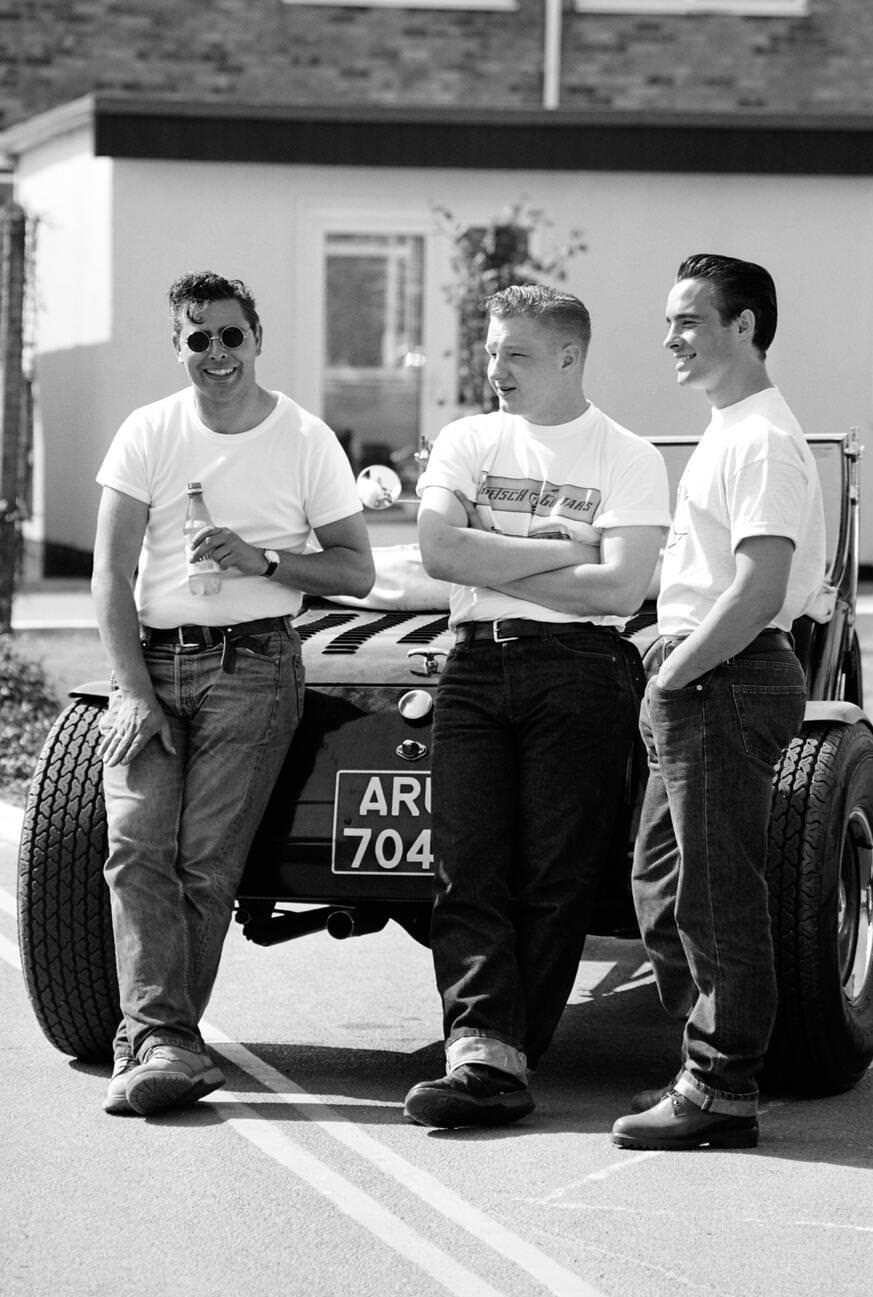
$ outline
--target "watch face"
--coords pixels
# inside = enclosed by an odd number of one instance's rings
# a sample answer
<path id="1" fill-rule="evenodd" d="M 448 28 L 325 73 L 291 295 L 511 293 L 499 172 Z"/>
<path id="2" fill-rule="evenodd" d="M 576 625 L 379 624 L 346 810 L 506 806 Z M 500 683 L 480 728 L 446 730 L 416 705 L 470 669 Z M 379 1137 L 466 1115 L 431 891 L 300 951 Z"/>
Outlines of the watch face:
<path id="1" fill-rule="evenodd" d="M 278 565 L 279 561 L 279 556 L 278 552 L 272 549 L 265 549 L 264 553 L 268 562 Z"/>

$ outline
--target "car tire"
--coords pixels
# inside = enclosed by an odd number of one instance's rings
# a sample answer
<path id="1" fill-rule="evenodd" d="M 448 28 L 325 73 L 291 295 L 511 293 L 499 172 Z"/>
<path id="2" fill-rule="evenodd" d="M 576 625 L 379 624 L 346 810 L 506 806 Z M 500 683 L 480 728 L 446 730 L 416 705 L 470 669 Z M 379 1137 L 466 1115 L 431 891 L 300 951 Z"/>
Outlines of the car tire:
<path id="1" fill-rule="evenodd" d="M 851 725 L 811 724 L 787 747 L 775 776 L 768 862 L 768 880 L 780 1006 L 764 1074 L 765 1085 L 810 1095 L 836 1094 L 854 1086 L 873 1059 L 873 750 L 873 734 L 862 721 Z"/>
<path id="2" fill-rule="evenodd" d="M 18 923 L 22 967 L 28 995 L 43 1033 L 58 1050 L 86 1061 L 109 1057 L 120 1014 L 108 891 L 102 875 L 106 852 L 106 825 L 100 760 L 98 756 L 100 706 L 80 698 L 63 711 L 48 734 L 31 781 L 24 816 L 18 867 Z"/>

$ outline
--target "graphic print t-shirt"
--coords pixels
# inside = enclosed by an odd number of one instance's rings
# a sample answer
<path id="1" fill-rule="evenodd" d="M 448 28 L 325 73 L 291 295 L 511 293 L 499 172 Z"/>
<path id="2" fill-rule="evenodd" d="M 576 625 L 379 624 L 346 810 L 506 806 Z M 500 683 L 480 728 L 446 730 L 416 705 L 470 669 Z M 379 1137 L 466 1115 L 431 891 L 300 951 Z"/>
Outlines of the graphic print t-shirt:
<path id="1" fill-rule="evenodd" d="M 417 487 L 420 495 L 431 486 L 460 491 L 475 502 L 484 527 L 528 538 L 565 537 L 599 546 L 604 531 L 620 526 L 669 526 L 668 486 L 665 465 L 657 448 L 617 423 L 591 404 L 583 415 L 568 423 L 555 426 L 534 425 L 519 417 L 501 412 L 471 416 L 447 425 L 435 441 L 428 465 Z M 579 618 L 487 588 L 455 585 L 451 589 L 450 623 L 514 616 L 544 621 L 575 621 Z M 625 618 L 608 615 L 587 618 L 595 624 L 623 626 Z"/>

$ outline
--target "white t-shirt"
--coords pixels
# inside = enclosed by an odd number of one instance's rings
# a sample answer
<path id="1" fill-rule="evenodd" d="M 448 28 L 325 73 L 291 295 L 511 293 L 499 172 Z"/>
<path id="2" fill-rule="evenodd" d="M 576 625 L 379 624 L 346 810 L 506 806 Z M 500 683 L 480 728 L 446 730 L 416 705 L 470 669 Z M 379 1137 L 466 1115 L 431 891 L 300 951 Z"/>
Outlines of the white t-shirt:
<path id="1" fill-rule="evenodd" d="M 628 526 L 669 526 L 668 478 L 661 453 L 650 443 L 619 425 L 592 404 L 579 418 L 557 426 L 534 425 L 521 417 L 499 412 L 470 416 L 445 426 L 436 440 L 417 492 L 433 486 L 460 490 L 476 504 L 484 525 L 517 537 L 565 537 L 599 546 L 604 530 Z M 510 616 L 546 621 L 576 621 L 580 618 L 484 587 L 452 585 L 450 597 L 450 624 L 471 620 L 490 620 Z M 622 626 L 626 619 L 611 614 L 584 618 L 594 624 Z"/>
<path id="2" fill-rule="evenodd" d="M 228 527 L 252 545 L 299 553 L 318 547 L 312 531 L 361 511 L 350 465 L 335 435 L 327 425 L 280 392 L 274 410 L 258 426 L 238 434 L 220 434 L 207 427 L 198 416 L 192 388 L 188 388 L 132 412 L 118 430 L 97 474 L 97 481 L 149 505 L 148 524 L 140 558 L 135 595 L 141 622 L 159 629 L 184 624 L 222 625 L 264 617 L 297 614 L 303 594 L 277 581 L 225 569 L 220 593 L 207 597 L 189 594 L 183 533 L 188 481 L 202 482 L 204 499 L 215 524 Z"/>
<path id="3" fill-rule="evenodd" d="M 799 425 L 778 389 L 772 387 L 713 413 L 711 421 L 689 461 L 679 483 L 675 513 L 663 559 L 658 607 L 658 630 L 665 635 L 685 634 L 695 629 L 735 578 L 735 550 L 742 540 L 757 536 L 777 536 L 791 539 L 795 548 L 786 600 L 771 625 L 788 631 L 820 590 L 825 573 L 825 522 L 818 470 Z"/>

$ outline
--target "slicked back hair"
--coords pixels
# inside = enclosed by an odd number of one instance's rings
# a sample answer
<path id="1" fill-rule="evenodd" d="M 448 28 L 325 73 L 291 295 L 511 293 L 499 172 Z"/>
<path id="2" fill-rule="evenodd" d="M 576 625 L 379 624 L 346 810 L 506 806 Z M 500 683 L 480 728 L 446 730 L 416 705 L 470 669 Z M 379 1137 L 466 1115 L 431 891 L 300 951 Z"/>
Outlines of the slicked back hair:
<path id="1" fill-rule="evenodd" d="M 713 287 L 716 307 L 723 323 L 727 324 L 738 317 L 744 309 L 752 310 L 755 318 L 753 344 L 764 359 L 776 331 L 778 316 L 775 284 L 769 271 L 754 263 L 719 254 L 694 254 L 681 262 L 676 274 L 676 280 L 695 279 L 708 281 Z"/>

